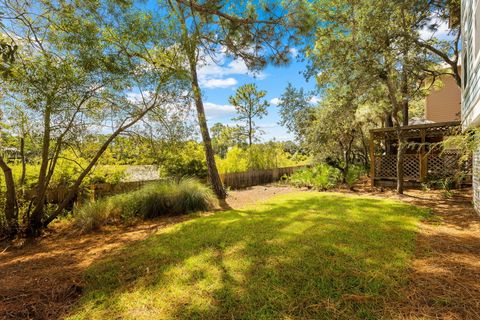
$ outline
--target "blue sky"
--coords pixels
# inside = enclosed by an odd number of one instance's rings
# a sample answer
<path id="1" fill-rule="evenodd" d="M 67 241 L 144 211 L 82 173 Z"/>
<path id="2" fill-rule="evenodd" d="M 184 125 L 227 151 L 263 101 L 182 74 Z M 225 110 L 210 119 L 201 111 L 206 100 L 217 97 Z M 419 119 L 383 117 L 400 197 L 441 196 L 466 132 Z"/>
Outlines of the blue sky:
<path id="1" fill-rule="evenodd" d="M 267 91 L 267 95 L 265 99 L 271 103 L 268 109 L 268 115 L 262 119 L 256 120 L 256 124 L 265 132 L 261 139 L 265 141 L 275 139 L 280 141 L 293 140 L 293 135 L 287 131 L 285 127 L 278 125 L 279 117 L 278 108 L 276 104 L 290 81 L 297 89 L 303 87 L 306 91 L 315 90 L 315 82 L 313 78 L 307 82 L 302 73 L 305 69 L 305 63 L 296 61 L 297 52 L 294 48 L 291 53 L 293 58 L 291 64 L 287 66 L 277 67 L 270 66 L 255 75 L 250 72 L 243 61 L 229 59 L 221 55 L 215 58 L 215 62 L 208 58 L 205 65 L 198 69 L 200 83 L 203 93 L 205 108 L 209 126 L 217 122 L 230 125 L 235 123 L 231 120 L 236 114 L 235 109 L 229 104 L 228 100 L 231 95 L 235 94 L 235 90 L 242 85 L 248 83 L 255 83 L 259 89 Z"/>
<path id="2" fill-rule="evenodd" d="M 305 69 L 305 63 L 297 61 L 296 57 L 298 53 L 296 49 L 292 49 L 292 62 L 289 66 L 277 67 L 269 66 L 256 76 L 252 74 L 241 60 L 232 60 L 222 56 L 216 57 L 214 61 L 208 59 L 205 66 L 199 68 L 199 74 L 200 82 L 204 96 L 204 101 L 207 118 L 210 126 L 217 122 L 231 125 L 235 123 L 231 120 L 235 115 L 235 109 L 229 104 L 228 99 L 239 86 L 248 83 L 255 83 L 259 89 L 267 91 L 266 100 L 270 102 L 268 109 L 268 116 L 255 122 L 265 133 L 262 137 L 263 142 L 274 139 L 281 141 L 294 140 L 293 135 L 284 127 L 278 125 L 279 119 L 278 108 L 275 103 L 281 95 L 289 82 L 297 88 L 303 87 L 306 92 L 315 90 L 315 79 L 306 80 L 302 73 Z M 447 23 L 439 20 L 439 28 L 438 32 L 432 32 L 426 28 L 419 32 L 423 39 L 434 37 L 444 40 L 452 40 Z M 319 101 L 321 97 L 315 96 L 312 103 Z"/>

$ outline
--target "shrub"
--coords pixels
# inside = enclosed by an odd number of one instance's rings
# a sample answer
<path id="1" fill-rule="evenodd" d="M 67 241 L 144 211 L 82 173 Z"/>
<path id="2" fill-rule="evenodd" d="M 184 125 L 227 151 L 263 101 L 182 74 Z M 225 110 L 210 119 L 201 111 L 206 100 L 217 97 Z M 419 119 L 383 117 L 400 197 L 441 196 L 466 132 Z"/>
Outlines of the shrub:
<path id="1" fill-rule="evenodd" d="M 365 172 L 365 168 L 361 166 L 353 165 L 351 165 L 347 173 L 345 181 L 347 185 L 351 188 L 355 185 L 355 184 Z"/>
<path id="2" fill-rule="evenodd" d="M 332 167 L 325 164 L 320 164 L 313 167 L 297 171 L 290 176 L 289 181 L 291 184 L 297 187 L 304 187 L 313 188 L 321 190 L 325 190 L 330 189 L 336 186 L 341 180 L 341 175 L 340 170 Z"/>
<path id="3" fill-rule="evenodd" d="M 117 195 L 84 205 L 76 210 L 75 215 L 75 224 L 80 230 L 85 231 L 97 229 L 104 225 L 116 222 L 129 222 L 139 219 L 146 219 L 169 215 L 179 215 L 197 211 L 204 211 L 209 209 L 213 206 L 214 197 L 212 191 L 206 186 L 194 179 L 190 178 L 186 178 L 176 182 L 161 182 L 148 185 L 136 191 L 124 194 Z"/>

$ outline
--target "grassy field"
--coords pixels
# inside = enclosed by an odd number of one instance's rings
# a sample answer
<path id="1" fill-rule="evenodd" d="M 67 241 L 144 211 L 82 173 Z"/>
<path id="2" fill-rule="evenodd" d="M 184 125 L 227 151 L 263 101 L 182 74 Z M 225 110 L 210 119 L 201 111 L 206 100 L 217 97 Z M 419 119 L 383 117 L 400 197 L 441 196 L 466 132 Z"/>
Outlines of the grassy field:
<path id="1" fill-rule="evenodd" d="M 397 289 L 405 283 L 406 269 L 415 245 L 415 232 L 420 218 L 426 214 L 424 210 L 398 202 L 330 193 L 302 192 L 276 197 L 263 204 L 239 210 L 226 211 L 188 221 L 163 230 L 157 234 L 93 265 L 86 275 L 86 292 L 69 319 L 314 319 L 376 319 L 381 317 L 384 300 L 397 296 Z"/>

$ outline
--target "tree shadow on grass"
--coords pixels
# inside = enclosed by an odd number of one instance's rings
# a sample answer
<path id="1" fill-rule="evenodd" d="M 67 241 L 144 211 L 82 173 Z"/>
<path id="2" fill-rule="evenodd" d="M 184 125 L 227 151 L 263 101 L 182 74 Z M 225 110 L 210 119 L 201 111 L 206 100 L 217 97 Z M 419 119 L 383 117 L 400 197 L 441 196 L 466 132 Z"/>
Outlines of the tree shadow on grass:
<path id="1" fill-rule="evenodd" d="M 382 311 L 383 300 L 394 293 L 404 280 L 406 264 L 414 248 L 415 228 L 422 211 L 415 207 L 395 202 L 319 193 L 305 193 L 280 197 L 260 206 L 224 212 L 179 224 L 132 245 L 93 266 L 86 274 L 87 292 L 73 312 L 72 318 L 99 319 L 119 318 L 128 319 L 299 319 L 376 319 Z"/>

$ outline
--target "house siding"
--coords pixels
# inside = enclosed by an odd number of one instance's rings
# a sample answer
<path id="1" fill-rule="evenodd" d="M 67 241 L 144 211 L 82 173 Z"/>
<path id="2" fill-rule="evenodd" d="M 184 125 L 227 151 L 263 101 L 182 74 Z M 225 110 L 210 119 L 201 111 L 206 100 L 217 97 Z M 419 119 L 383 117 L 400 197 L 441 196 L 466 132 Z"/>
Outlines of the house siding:
<path id="1" fill-rule="evenodd" d="M 473 200 L 474 206 L 478 214 L 479 212 L 480 214 L 480 146 L 473 154 L 473 179 L 472 183 L 473 191 Z"/>
<path id="2" fill-rule="evenodd" d="M 462 67 L 466 72 L 463 78 L 462 103 L 462 124 L 464 129 L 472 127 L 476 127 L 480 126 L 480 57 L 475 55 L 474 49 L 474 44 L 480 47 L 480 30 L 475 30 L 475 11 L 479 14 L 477 8 L 480 4 L 480 0 L 462 0 L 461 6 L 462 26 Z M 473 152 L 473 200 L 475 209 L 480 213 L 480 147 Z"/>
<path id="3" fill-rule="evenodd" d="M 462 0 L 462 20 L 463 44 L 462 63 L 466 68 L 467 77 L 466 82 L 464 85 L 462 96 L 462 123 L 464 128 L 471 126 L 476 126 L 480 125 L 480 64 L 474 52 L 474 11 L 480 0 Z M 463 54 L 466 53 L 466 59 L 463 59 Z M 476 34 L 477 38 L 480 37 L 480 34 Z M 480 42 L 479 38 L 476 43 Z"/>
<path id="4" fill-rule="evenodd" d="M 426 98 L 425 118 L 430 121 L 437 122 L 447 122 L 460 120 L 461 102 L 461 90 L 452 76 L 448 75 L 441 76 L 441 82 L 440 87 L 434 88 L 430 91 L 430 93 Z"/>

